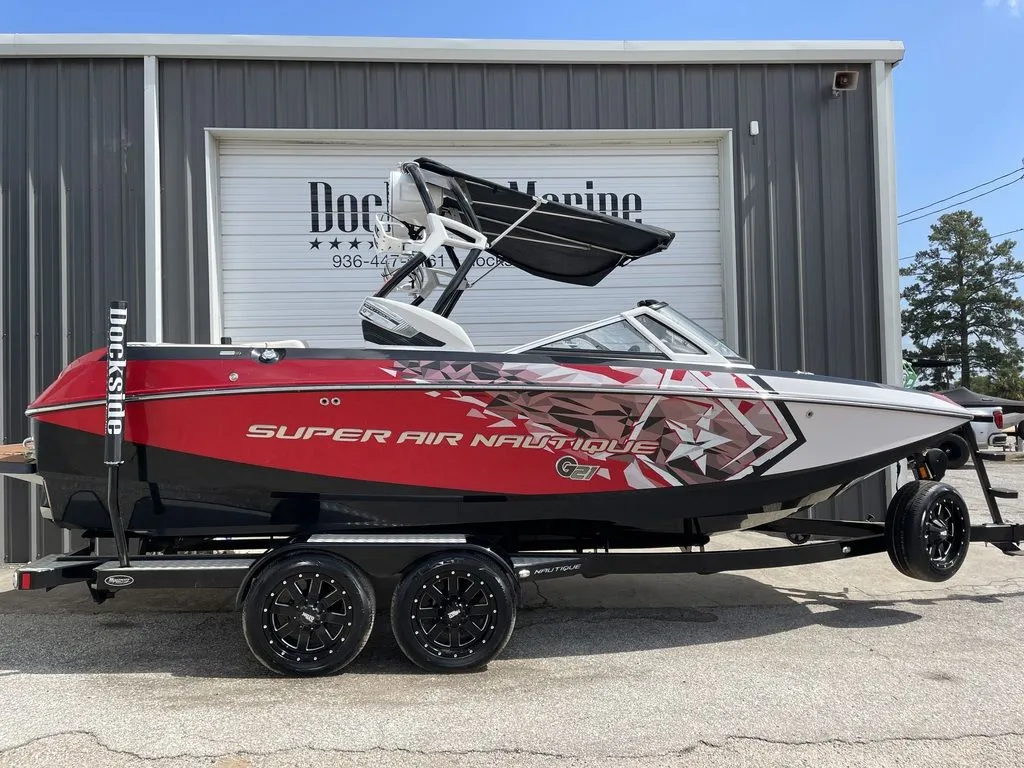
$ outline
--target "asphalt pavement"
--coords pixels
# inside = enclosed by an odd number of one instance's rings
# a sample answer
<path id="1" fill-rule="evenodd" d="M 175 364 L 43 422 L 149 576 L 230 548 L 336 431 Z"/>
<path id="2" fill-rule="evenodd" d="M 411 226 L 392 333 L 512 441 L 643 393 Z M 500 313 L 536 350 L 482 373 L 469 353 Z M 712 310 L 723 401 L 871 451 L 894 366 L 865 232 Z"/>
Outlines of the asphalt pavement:
<path id="1" fill-rule="evenodd" d="M 0 572 L 0 681 L 0 767 L 131 766 L 246 768 L 258 766 L 407 766 L 457 762 L 461 766 L 653 766 L 673 765 L 784 766 L 1018 766 L 1024 763 L 1024 701 L 1020 643 L 1024 635 L 1024 560 L 975 543 L 958 576 L 942 585 L 913 581 L 896 572 L 885 554 L 826 564 L 710 575 L 574 578 L 528 586 L 515 633 L 504 654 L 481 673 L 436 676 L 414 669 L 396 648 L 383 615 L 364 654 L 340 676 L 307 680 L 276 678 L 249 656 L 229 594 L 221 591 L 126 593 L 97 607 L 82 586 L 43 593 L 10 592 L 10 567 Z M 977 523 L 985 516 L 973 471 L 967 468 L 946 477 L 964 493 Z M 1024 489 L 1024 463 L 988 464 L 995 484 Z M 762 546 L 781 543 L 760 534 L 732 534 L 716 546 Z M 1023 500 L 1002 502 L 1010 518 L 1024 521 Z"/>

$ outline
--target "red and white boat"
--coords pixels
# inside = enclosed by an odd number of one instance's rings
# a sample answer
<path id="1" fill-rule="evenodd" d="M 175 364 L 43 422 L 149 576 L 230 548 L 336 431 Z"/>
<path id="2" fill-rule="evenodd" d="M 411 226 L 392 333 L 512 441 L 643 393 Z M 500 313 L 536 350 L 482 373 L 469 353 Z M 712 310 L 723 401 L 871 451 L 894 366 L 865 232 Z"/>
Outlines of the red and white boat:
<path id="1" fill-rule="evenodd" d="M 449 315 L 464 290 L 467 271 L 484 250 L 542 278 L 592 286 L 630 261 L 666 249 L 675 235 L 665 230 L 543 200 L 423 159 L 391 173 L 388 214 L 378 220 L 376 248 L 405 260 L 360 310 L 366 349 L 311 348 L 300 342 L 197 345 L 126 343 L 126 364 L 115 350 L 99 349 L 76 360 L 29 406 L 38 475 L 45 485 L 48 513 L 59 526 L 109 532 L 103 445 L 109 430 L 124 440 L 116 498 L 129 536 L 148 539 L 391 530 L 459 532 L 486 535 L 518 549 L 592 539 L 615 546 L 652 532 L 682 546 L 700 545 L 714 532 L 762 525 L 804 510 L 910 455 L 969 420 L 972 414 L 945 398 L 875 383 L 756 369 L 719 340 L 661 301 L 642 301 L 626 312 L 502 353 L 479 352 Z M 453 258 L 454 274 L 431 269 L 429 258 L 443 247 Z M 112 309 L 112 339 L 120 339 L 126 310 Z M 388 297 L 404 287 L 413 293 L 411 303 Z M 436 289 L 440 295 L 429 310 L 424 303 Z"/>
<path id="2" fill-rule="evenodd" d="M 217 587 L 235 589 L 246 641 L 257 659 L 276 673 L 303 675 L 337 673 L 359 656 L 375 624 L 378 590 L 389 590 L 391 630 L 404 655 L 432 672 L 479 668 L 498 655 L 512 634 L 522 582 L 573 575 L 710 572 L 823 562 L 886 551 L 905 576 L 939 582 L 958 572 L 971 541 L 987 541 L 1018 555 L 1024 527 L 1002 521 L 995 499 L 1017 493 L 990 487 L 968 426 L 971 413 L 942 396 L 866 382 L 757 369 L 664 302 L 644 300 L 620 314 L 501 353 L 481 353 L 449 315 L 467 286 L 467 272 L 484 250 L 540 277 L 592 286 L 631 261 L 666 248 L 673 233 L 539 199 L 423 159 L 403 165 L 389 180 L 389 214 L 377 221 L 376 246 L 402 264 L 360 309 L 365 349 L 313 349 L 298 341 L 199 345 L 128 343 L 124 303 L 111 303 L 108 347 L 76 359 L 28 408 L 33 437 L 25 452 L 0 452 L 0 474 L 15 474 L 44 485 L 45 511 L 60 527 L 82 529 L 90 545 L 18 567 L 14 582 L 21 591 L 84 583 L 98 602 L 124 589 Z M 789 518 L 903 459 L 912 476 L 872 522 Z M 957 428 L 968 439 L 993 523 L 973 526 L 961 495 L 943 482 L 947 455 L 927 445 Z M 786 534 L 797 544 L 815 535 L 835 539 L 805 545 L 703 552 L 712 533 L 743 528 Z M 429 258 L 445 248 L 455 273 L 432 269 Z M 408 303 L 388 296 L 404 287 L 413 295 Z M 98 547 L 100 539 L 114 540 L 116 557 Z M 422 305 L 440 287 L 431 309 Z"/>

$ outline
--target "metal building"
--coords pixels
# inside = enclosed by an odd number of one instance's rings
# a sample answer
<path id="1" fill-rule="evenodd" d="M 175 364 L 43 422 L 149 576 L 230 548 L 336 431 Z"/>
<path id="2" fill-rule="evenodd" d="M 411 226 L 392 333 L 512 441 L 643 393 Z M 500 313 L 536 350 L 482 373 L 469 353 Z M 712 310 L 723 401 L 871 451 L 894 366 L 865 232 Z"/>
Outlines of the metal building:
<path id="1" fill-rule="evenodd" d="M 173 341 L 297 337 L 326 344 L 359 342 L 356 303 L 379 283 L 381 270 L 367 238 L 387 170 L 397 161 L 423 155 L 565 201 L 653 223 L 679 232 L 670 252 L 630 267 L 598 289 L 554 287 L 499 268 L 462 302 L 459 318 L 483 350 L 505 347 L 623 309 L 648 296 L 667 299 L 732 343 L 757 365 L 899 383 L 900 352 L 891 72 L 904 53 L 897 42 L 615 42 L 107 35 L 0 35 L 0 443 L 16 442 L 28 434 L 23 408 L 72 358 L 104 343 L 103 306 L 114 297 L 131 302 L 134 339 Z M 70 545 L 69 537 L 38 516 L 30 490 L 8 479 L 0 483 L 0 553 L 4 561 L 24 561 Z M 820 514 L 858 515 L 860 505 L 882 502 L 882 479 L 863 486 Z"/>

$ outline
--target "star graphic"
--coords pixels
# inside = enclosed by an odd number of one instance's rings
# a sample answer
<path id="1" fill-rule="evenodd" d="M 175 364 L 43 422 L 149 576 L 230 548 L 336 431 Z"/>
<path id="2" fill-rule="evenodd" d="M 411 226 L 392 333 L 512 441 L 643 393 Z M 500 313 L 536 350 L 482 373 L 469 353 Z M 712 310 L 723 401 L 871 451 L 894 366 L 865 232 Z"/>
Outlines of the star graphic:
<path id="1" fill-rule="evenodd" d="M 698 432 L 695 436 L 691 427 L 670 419 L 667 423 L 668 427 L 675 432 L 680 441 L 676 448 L 668 457 L 666 461 L 670 463 L 681 458 L 689 459 L 695 463 L 701 471 L 706 473 L 707 453 L 718 446 L 730 442 L 729 439 L 715 434 L 698 427 Z"/>
<path id="2" fill-rule="evenodd" d="M 361 244 L 361 241 L 357 239 L 355 239 L 348 241 L 349 245 L 350 245 L 350 249 L 356 249 L 358 250 Z"/>
<path id="3" fill-rule="evenodd" d="M 319 249 L 321 242 L 319 239 L 315 239 L 311 241 L 309 241 L 311 248 L 312 249 Z"/>
<path id="4" fill-rule="evenodd" d="M 339 249 L 338 248 L 340 244 L 339 240 L 336 238 L 334 240 L 330 241 L 330 246 L 332 250 L 337 249 Z"/>

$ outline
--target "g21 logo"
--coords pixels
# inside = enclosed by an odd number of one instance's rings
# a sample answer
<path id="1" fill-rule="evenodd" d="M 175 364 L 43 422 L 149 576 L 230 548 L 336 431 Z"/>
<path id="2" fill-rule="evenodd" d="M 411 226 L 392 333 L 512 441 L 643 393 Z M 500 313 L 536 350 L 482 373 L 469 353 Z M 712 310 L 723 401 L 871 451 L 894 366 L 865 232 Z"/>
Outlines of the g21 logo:
<path id="1" fill-rule="evenodd" d="M 564 478 L 572 480 L 587 481 L 591 480 L 598 470 L 600 466 L 592 465 L 580 465 L 575 458 L 571 456 L 564 456 L 556 461 L 555 468 L 558 475 Z"/>

